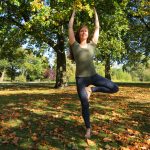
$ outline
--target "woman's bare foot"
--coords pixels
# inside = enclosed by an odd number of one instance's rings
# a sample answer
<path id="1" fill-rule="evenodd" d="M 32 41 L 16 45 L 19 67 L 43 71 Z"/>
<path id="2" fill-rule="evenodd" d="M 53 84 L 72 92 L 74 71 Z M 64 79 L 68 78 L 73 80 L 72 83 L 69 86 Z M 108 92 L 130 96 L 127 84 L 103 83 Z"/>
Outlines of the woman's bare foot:
<path id="1" fill-rule="evenodd" d="M 90 139 L 91 135 L 91 128 L 87 128 L 85 136 L 86 139 Z"/>
<path id="2" fill-rule="evenodd" d="M 87 93 L 88 101 L 92 92 L 91 87 L 92 86 L 87 86 L 89 87 L 85 87 L 85 89 Z"/>

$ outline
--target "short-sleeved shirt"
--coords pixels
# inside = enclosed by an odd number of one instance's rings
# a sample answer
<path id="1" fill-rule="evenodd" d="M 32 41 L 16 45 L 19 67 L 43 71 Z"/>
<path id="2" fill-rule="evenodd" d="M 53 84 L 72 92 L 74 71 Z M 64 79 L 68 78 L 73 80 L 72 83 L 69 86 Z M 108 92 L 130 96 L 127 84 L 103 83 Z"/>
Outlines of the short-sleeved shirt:
<path id="1" fill-rule="evenodd" d="M 96 49 L 96 44 L 91 41 L 91 42 L 87 44 L 87 48 L 81 48 L 80 44 L 76 41 L 71 45 L 71 47 L 75 61 L 76 65 L 76 77 L 88 77 L 96 74 L 96 73 L 93 61 L 94 53 L 95 47 Z"/>

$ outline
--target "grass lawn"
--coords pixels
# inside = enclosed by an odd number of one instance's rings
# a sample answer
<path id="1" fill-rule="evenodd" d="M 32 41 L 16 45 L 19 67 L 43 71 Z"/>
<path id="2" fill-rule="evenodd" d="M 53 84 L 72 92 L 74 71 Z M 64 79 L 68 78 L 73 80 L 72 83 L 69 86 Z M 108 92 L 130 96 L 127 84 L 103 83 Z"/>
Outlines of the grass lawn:
<path id="1" fill-rule="evenodd" d="M 51 84 L 46 83 L 41 84 L 0 84 L 0 149 L 5 150 L 31 150 L 35 149 L 40 150 L 148 150 L 150 146 L 150 84 L 120 84 L 120 92 L 113 94 L 93 93 L 91 97 L 90 104 L 91 121 L 93 133 L 91 139 L 87 141 L 84 140 L 85 129 L 81 113 L 80 102 L 77 94 L 75 85 L 71 85 L 63 89 L 53 89 Z"/>

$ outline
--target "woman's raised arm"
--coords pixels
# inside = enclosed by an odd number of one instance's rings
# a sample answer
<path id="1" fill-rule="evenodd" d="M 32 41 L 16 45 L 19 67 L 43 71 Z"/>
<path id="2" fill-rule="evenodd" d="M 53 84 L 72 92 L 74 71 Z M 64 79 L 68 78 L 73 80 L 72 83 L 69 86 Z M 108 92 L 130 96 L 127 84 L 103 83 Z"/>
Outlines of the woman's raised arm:
<path id="1" fill-rule="evenodd" d="M 98 43 L 99 33 L 99 28 L 100 28 L 98 16 L 95 8 L 94 7 L 95 19 L 95 29 L 92 40 L 96 45 Z"/>
<path id="2" fill-rule="evenodd" d="M 69 44 L 72 45 L 75 41 L 75 37 L 73 27 L 74 22 L 75 10 L 73 10 L 73 12 L 69 22 L 68 30 L 69 32 Z"/>

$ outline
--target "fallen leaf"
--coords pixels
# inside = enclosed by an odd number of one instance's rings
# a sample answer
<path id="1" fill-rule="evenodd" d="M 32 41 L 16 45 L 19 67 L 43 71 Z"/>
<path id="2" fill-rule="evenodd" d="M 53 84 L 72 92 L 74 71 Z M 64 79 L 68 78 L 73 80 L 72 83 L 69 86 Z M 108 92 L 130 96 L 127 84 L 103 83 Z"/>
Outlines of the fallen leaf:
<path id="1" fill-rule="evenodd" d="M 111 142 L 113 140 L 107 137 L 102 140 L 105 142 Z"/>
<path id="2" fill-rule="evenodd" d="M 88 146 L 95 146 L 97 144 L 95 142 L 89 139 L 86 139 L 86 142 Z"/>
<path id="3" fill-rule="evenodd" d="M 106 150 L 110 150 L 111 148 L 111 146 L 107 144 L 106 147 L 105 145 Z"/>
<path id="4" fill-rule="evenodd" d="M 97 131 L 92 131 L 93 136 L 94 135 L 98 135 L 100 133 Z"/>
<path id="5" fill-rule="evenodd" d="M 146 142 L 149 146 L 150 144 L 150 139 L 146 140 Z"/>
<path id="6" fill-rule="evenodd" d="M 147 150 L 149 149 L 145 146 L 141 147 L 140 146 L 141 150 Z"/>
<path id="7" fill-rule="evenodd" d="M 33 133 L 32 137 L 31 135 L 31 139 L 34 141 L 37 141 L 38 139 L 38 138 L 36 133 Z"/>
<path id="8" fill-rule="evenodd" d="M 121 150 L 131 150 L 129 148 L 125 147 L 121 147 Z"/>
<path id="9" fill-rule="evenodd" d="M 6 140 L 2 142 L 4 144 L 8 144 L 10 142 Z"/>

